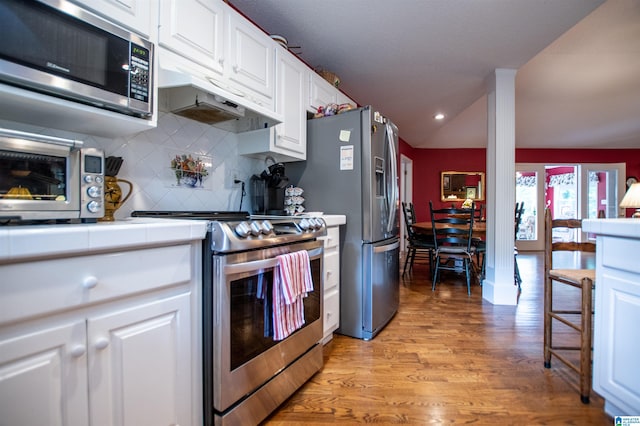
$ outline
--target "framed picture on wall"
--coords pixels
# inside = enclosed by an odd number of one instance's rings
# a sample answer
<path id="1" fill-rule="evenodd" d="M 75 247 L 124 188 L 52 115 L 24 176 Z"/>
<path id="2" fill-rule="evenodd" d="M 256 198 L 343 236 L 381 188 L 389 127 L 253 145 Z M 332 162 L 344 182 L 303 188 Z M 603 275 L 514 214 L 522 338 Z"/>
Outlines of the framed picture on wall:
<path id="1" fill-rule="evenodd" d="M 475 187 L 467 187 L 466 190 L 466 198 L 471 199 L 475 199 L 476 197 L 476 192 L 477 188 Z"/>
<path id="2" fill-rule="evenodd" d="M 451 189 L 451 185 L 450 176 L 444 175 L 443 178 L 443 189 L 445 190 L 449 190 Z"/>

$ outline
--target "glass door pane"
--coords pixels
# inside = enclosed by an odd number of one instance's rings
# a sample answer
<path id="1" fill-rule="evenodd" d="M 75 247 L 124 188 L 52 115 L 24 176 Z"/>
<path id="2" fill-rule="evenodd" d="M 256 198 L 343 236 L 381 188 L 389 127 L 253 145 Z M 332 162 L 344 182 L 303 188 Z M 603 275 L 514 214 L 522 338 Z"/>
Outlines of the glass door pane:
<path id="1" fill-rule="evenodd" d="M 547 186 L 545 202 L 551 211 L 553 219 L 564 219 L 579 218 L 578 211 L 578 173 L 577 166 L 567 165 L 555 165 L 546 167 L 546 174 Z M 567 228 L 554 228 L 552 232 L 552 239 L 555 241 L 571 241 L 575 240 L 575 230 L 571 230 Z"/>
<path id="2" fill-rule="evenodd" d="M 584 218 L 615 218 L 620 216 L 621 212 L 619 205 L 625 190 L 624 179 L 626 168 L 624 163 L 614 163 L 612 164 L 586 164 L 582 165 L 583 173 L 583 185 L 586 189 L 585 199 L 587 200 L 585 208 L 582 212 Z"/>
<path id="3" fill-rule="evenodd" d="M 516 240 L 535 240 L 537 236 L 538 221 L 536 220 L 537 216 L 538 195 L 537 197 L 538 173 L 533 171 L 516 172 L 516 203 L 525 203 L 520 225 L 516 233 Z"/>
<path id="4" fill-rule="evenodd" d="M 519 228 L 515 234 L 517 250 L 527 251 L 544 250 L 544 245 L 543 220 L 544 204 L 545 172 L 543 164 L 527 164 L 517 163 L 516 168 L 516 203 L 524 203 L 524 209 Z"/>

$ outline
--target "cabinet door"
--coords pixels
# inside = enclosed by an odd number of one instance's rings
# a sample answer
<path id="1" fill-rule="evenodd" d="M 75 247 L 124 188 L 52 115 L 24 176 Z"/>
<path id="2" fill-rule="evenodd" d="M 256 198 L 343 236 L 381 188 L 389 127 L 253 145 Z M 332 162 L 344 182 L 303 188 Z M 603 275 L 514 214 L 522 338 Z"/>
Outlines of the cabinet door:
<path id="1" fill-rule="evenodd" d="M 224 33 L 223 29 L 224 21 L 224 4 L 218 0 L 161 0 L 160 7 L 160 17 L 159 44 L 195 62 L 208 68 L 221 76 L 224 70 Z"/>
<path id="2" fill-rule="evenodd" d="M 91 424 L 117 424 L 122 426 L 191 424 L 191 377 L 190 294 L 187 293 L 88 320 L 89 396 Z"/>
<path id="3" fill-rule="evenodd" d="M 300 159 L 306 159 L 306 116 L 305 105 L 306 83 L 305 79 L 306 73 L 306 66 L 298 59 L 283 49 L 279 48 L 276 52 L 277 94 L 276 105 L 276 111 L 284 115 L 284 123 L 275 126 L 275 145 L 280 148 L 300 154 Z"/>
<path id="4" fill-rule="evenodd" d="M 44 330 L 9 339 L 0 340 L 0 425 L 45 425 L 86 426 L 88 421 L 86 350 L 86 329 L 84 321 Z"/>
<path id="5" fill-rule="evenodd" d="M 640 244 L 630 245 L 626 239 L 605 237 L 602 245 L 602 238 L 598 237 L 598 252 L 596 256 L 605 258 L 605 264 L 600 263 L 596 265 L 597 274 L 595 292 L 595 311 L 593 389 L 618 410 L 610 415 L 636 415 L 640 406 L 640 371 L 638 367 L 638 354 L 640 350 L 640 341 L 638 337 L 638 325 L 640 321 L 640 269 L 635 262 L 629 269 L 630 264 L 624 265 L 630 253 L 637 252 Z M 629 271 L 632 267 L 636 271 Z"/>
<path id="6" fill-rule="evenodd" d="M 332 103 L 337 103 L 337 98 L 338 90 L 327 81 L 315 72 L 310 72 L 309 85 L 309 103 L 308 107 L 311 112 L 316 112 L 319 106 L 325 106 Z"/>
<path id="7" fill-rule="evenodd" d="M 157 24 L 157 9 L 155 9 L 156 1 L 144 0 L 72 0 L 110 20 L 114 21 L 127 28 L 147 38 L 152 39 L 155 37 L 155 32 Z"/>
<path id="8" fill-rule="evenodd" d="M 339 327 L 340 313 L 340 304 L 339 289 L 335 288 L 326 292 L 324 298 L 323 338 L 323 342 L 326 343 L 332 338 L 332 333 Z"/>
<path id="9" fill-rule="evenodd" d="M 259 105 L 274 110 L 275 76 L 275 43 L 270 37 L 257 27 L 229 7 L 227 11 L 228 18 L 227 25 L 227 48 L 225 54 L 229 61 L 228 78 L 233 83 L 251 100 Z"/>

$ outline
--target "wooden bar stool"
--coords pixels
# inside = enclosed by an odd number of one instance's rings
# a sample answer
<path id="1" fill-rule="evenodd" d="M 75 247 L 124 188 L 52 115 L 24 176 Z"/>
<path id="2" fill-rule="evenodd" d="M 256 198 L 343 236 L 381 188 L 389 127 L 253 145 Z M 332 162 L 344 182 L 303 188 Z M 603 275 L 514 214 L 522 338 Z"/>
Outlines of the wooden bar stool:
<path id="1" fill-rule="evenodd" d="M 553 253 L 559 251 L 566 251 L 595 253 L 596 247 L 594 243 L 572 241 L 568 242 L 552 241 L 552 229 L 557 228 L 565 228 L 581 231 L 581 220 L 573 219 L 558 219 L 552 220 L 550 211 L 545 208 L 545 274 L 544 297 L 544 368 L 550 368 L 552 355 L 578 373 L 580 378 L 580 396 L 583 403 L 588 404 L 592 382 L 592 331 L 593 301 L 592 297 L 595 284 L 595 269 L 553 269 Z M 571 286 L 579 289 L 581 294 L 580 309 L 556 309 L 553 305 L 554 300 L 553 287 L 554 283 Z M 580 334 L 580 346 L 563 345 L 553 343 L 553 331 L 552 327 L 554 319 L 575 330 Z M 565 351 L 580 351 L 578 366 L 566 356 Z M 580 322 L 576 321 L 576 316 L 580 316 Z"/>

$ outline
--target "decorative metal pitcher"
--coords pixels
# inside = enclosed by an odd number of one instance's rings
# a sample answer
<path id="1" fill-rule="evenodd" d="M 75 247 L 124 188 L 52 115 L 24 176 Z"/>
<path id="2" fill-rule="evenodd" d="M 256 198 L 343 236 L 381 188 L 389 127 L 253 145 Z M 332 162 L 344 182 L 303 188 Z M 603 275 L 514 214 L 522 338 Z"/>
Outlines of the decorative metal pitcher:
<path id="1" fill-rule="evenodd" d="M 99 219 L 99 221 L 108 222 L 115 221 L 114 214 L 127 200 L 132 194 L 133 184 L 125 179 L 121 179 L 114 176 L 105 176 L 105 188 L 104 192 L 105 214 L 103 218 Z M 122 199 L 122 190 L 118 183 L 120 182 L 129 185 L 128 194 Z"/>

